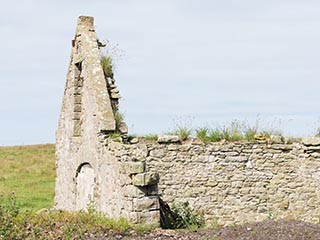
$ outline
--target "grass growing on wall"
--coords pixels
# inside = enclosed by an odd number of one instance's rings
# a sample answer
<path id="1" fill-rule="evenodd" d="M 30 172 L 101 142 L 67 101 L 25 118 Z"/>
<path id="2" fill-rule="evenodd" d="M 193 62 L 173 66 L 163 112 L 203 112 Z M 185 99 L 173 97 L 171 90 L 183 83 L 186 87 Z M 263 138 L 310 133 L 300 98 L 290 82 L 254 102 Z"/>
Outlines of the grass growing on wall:
<path id="1" fill-rule="evenodd" d="M 0 180 L 0 194 L 10 194 L 13 192 L 19 204 L 19 207 L 22 211 L 27 210 L 32 210 L 36 211 L 43 208 L 49 208 L 53 207 L 54 190 L 55 180 L 55 145 L 51 144 L 45 145 L 22 146 L 8 147 L 0 147 L 0 163 L 1 167 Z"/>
<path id="2" fill-rule="evenodd" d="M 104 73 L 105 77 L 109 77 L 113 78 L 113 66 L 112 57 L 104 53 L 101 53 L 100 59 L 102 68 Z"/>

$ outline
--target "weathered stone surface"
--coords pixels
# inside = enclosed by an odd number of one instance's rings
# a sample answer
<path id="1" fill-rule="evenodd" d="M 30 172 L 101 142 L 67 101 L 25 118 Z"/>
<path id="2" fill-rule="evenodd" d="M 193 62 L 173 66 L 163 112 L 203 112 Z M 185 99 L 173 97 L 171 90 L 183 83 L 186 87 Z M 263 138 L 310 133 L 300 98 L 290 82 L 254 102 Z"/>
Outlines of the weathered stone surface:
<path id="1" fill-rule="evenodd" d="M 132 144 L 137 144 L 139 142 L 139 138 L 135 137 L 131 139 L 130 142 Z"/>
<path id="2" fill-rule="evenodd" d="M 144 144 L 142 144 L 138 143 L 140 144 L 135 144 L 133 149 L 132 150 L 132 156 L 136 159 L 140 161 L 144 161 L 147 156 L 148 156 L 148 151 L 149 153 L 147 146 Z"/>
<path id="3" fill-rule="evenodd" d="M 158 138 L 158 143 L 176 143 L 180 142 L 180 140 L 179 136 L 175 135 L 160 135 Z"/>
<path id="4" fill-rule="evenodd" d="M 273 144 L 280 144 L 284 142 L 284 138 L 280 135 L 271 135 L 270 138 L 270 142 Z"/>
<path id="5" fill-rule="evenodd" d="M 121 122 L 120 127 L 119 125 L 119 130 L 120 132 L 125 134 L 128 133 L 128 128 L 126 123 L 125 122 Z"/>
<path id="6" fill-rule="evenodd" d="M 159 174 L 157 173 L 143 173 L 141 174 L 137 174 L 132 176 L 132 181 L 133 185 L 138 186 L 148 186 L 157 184 L 159 181 Z"/>
<path id="7" fill-rule="evenodd" d="M 320 144 L 320 137 L 310 137 L 302 139 L 302 143 L 307 146 L 319 146 Z"/>
<path id="8" fill-rule="evenodd" d="M 145 162 L 127 162 L 123 164 L 124 172 L 128 174 L 133 174 L 144 173 L 145 169 Z"/>
<path id="9" fill-rule="evenodd" d="M 144 212 L 134 212 L 130 214 L 130 220 L 136 223 L 140 223 L 142 222 L 148 224 L 152 224 L 159 223 L 160 221 L 160 211 L 158 210 L 154 210 L 156 211 Z"/>
<path id="10" fill-rule="evenodd" d="M 120 94 L 111 92 L 111 98 L 116 99 L 120 99 L 121 98 Z"/>
<path id="11" fill-rule="evenodd" d="M 155 157 L 161 158 L 162 157 L 165 155 L 164 149 L 154 149 L 156 150 L 151 150 L 150 152 L 150 156 Z"/>
<path id="12" fill-rule="evenodd" d="M 155 210 L 159 209 L 159 200 L 157 196 L 148 196 L 141 198 L 137 198 L 133 200 L 133 210 L 136 211 L 145 211 L 145 209 Z"/>

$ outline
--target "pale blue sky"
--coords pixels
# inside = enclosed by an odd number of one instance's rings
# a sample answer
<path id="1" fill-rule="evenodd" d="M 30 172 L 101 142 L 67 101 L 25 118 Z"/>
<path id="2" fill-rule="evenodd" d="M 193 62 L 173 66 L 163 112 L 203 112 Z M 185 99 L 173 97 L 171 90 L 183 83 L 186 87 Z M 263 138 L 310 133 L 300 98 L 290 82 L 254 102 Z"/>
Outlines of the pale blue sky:
<path id="1" fill-rule="evenodd" d="M 95 17 L 96 30 L 100 39 L 106 39 L 119 46 L 125 54 L 116 64 L 116 80 L 122 96 L 121 109 L 125 113 L 130 132 L 139 134 L 164 132 L 170 130 L 177 121 L 188 122 L 192 119 L 192 126 L 213 125 L 237 119 L 254 122 L 258 113 L 265 125 L 273 125 L 282 129 L 285 134 L 299 136 L 312 134 L 319 123 L 320 86 L 320 2 L 315 0 L 267 0 L 233 0 L 204 0 L 200 1 L 174 0 L 150 1 L 151 0 L 75 1 L 16 0 L 7 1 L 1 0 L 0 17 L 0 81 L 1 85 L 0 104 L 0 145 L 15 145 L 54 142 L 70 53 L 71 44 L 78 15 L 89 15 Z"/>

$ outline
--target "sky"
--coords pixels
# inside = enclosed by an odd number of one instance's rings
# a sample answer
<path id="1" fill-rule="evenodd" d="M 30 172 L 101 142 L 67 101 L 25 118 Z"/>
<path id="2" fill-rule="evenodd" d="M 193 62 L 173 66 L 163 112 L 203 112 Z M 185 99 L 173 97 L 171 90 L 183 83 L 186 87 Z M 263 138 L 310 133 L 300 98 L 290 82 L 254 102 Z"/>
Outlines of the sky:
<path id="1" fill-rule="evenodd" d="M 312 135 L 320 125 L 320 46 L 320 1 L 314 0 L 257 0 L 199 0 L 163 0 L 159 1 L 141 0 L 105 0 L 83 1 L 14 0 L 8 1 L 0 0 L 0 85 L 0 145 L 21 145 L 47 143 L 54 143 L 71 49 L 71 41 L 74 36 L 77 19 L 80 15 L 94 16 L 96 31 L 99 39 L 108 41 L 118 49 L 115 55 L 115 78 L 122 97 L 120 108 L 129 127 L 129 134 L 165 133 L 180 125 L 186 125 L 193 128 L 204 126 L 212 127 L 225 124 L 235 119 L 253 124 L 259 119 L 261 127 L 279 129 L 287 136 L 305 136 Z"/>

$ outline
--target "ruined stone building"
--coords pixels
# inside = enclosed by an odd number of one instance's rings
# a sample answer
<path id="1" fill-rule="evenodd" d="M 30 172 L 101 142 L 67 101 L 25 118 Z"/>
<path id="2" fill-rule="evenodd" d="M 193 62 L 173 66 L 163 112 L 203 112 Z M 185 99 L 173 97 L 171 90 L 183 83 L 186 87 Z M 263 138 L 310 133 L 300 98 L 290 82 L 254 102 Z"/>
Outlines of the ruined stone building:
<path id="1" fill-rule="evenodd" d="M 274 218 L 298 219 L 311 222 L 318 222 L 320 214 L 320 141 L 316 138 L 294 143 L 283 143 L 281 139 L 276 141 L 234 142 L 203 143 L 193 138 L 182 143 L 178 137 L 160 138 L 156 141 L 141 140 L 128 143 L 126 125 L 117 119 L 119 93 L 112 75 L 105 74 L 101 65 L 100 49 L 104 45 L 97 40 L 92 17 L 81 16 L 78 20 L 77 28 L 72 45 L 70 60 L 56 140 L 57 174 L 55 194 L 55 208 L 64 210 L 75 211 L 92 207 L 114 218 L 122 216 L 135 222 L 158 223 L 160 219 L 159 196 L 170 205 L 174 203 L 188 201 L 193 211 L 203 214 L 207 222 L 214 221 L 220 224 L 251 222 Z"/>

